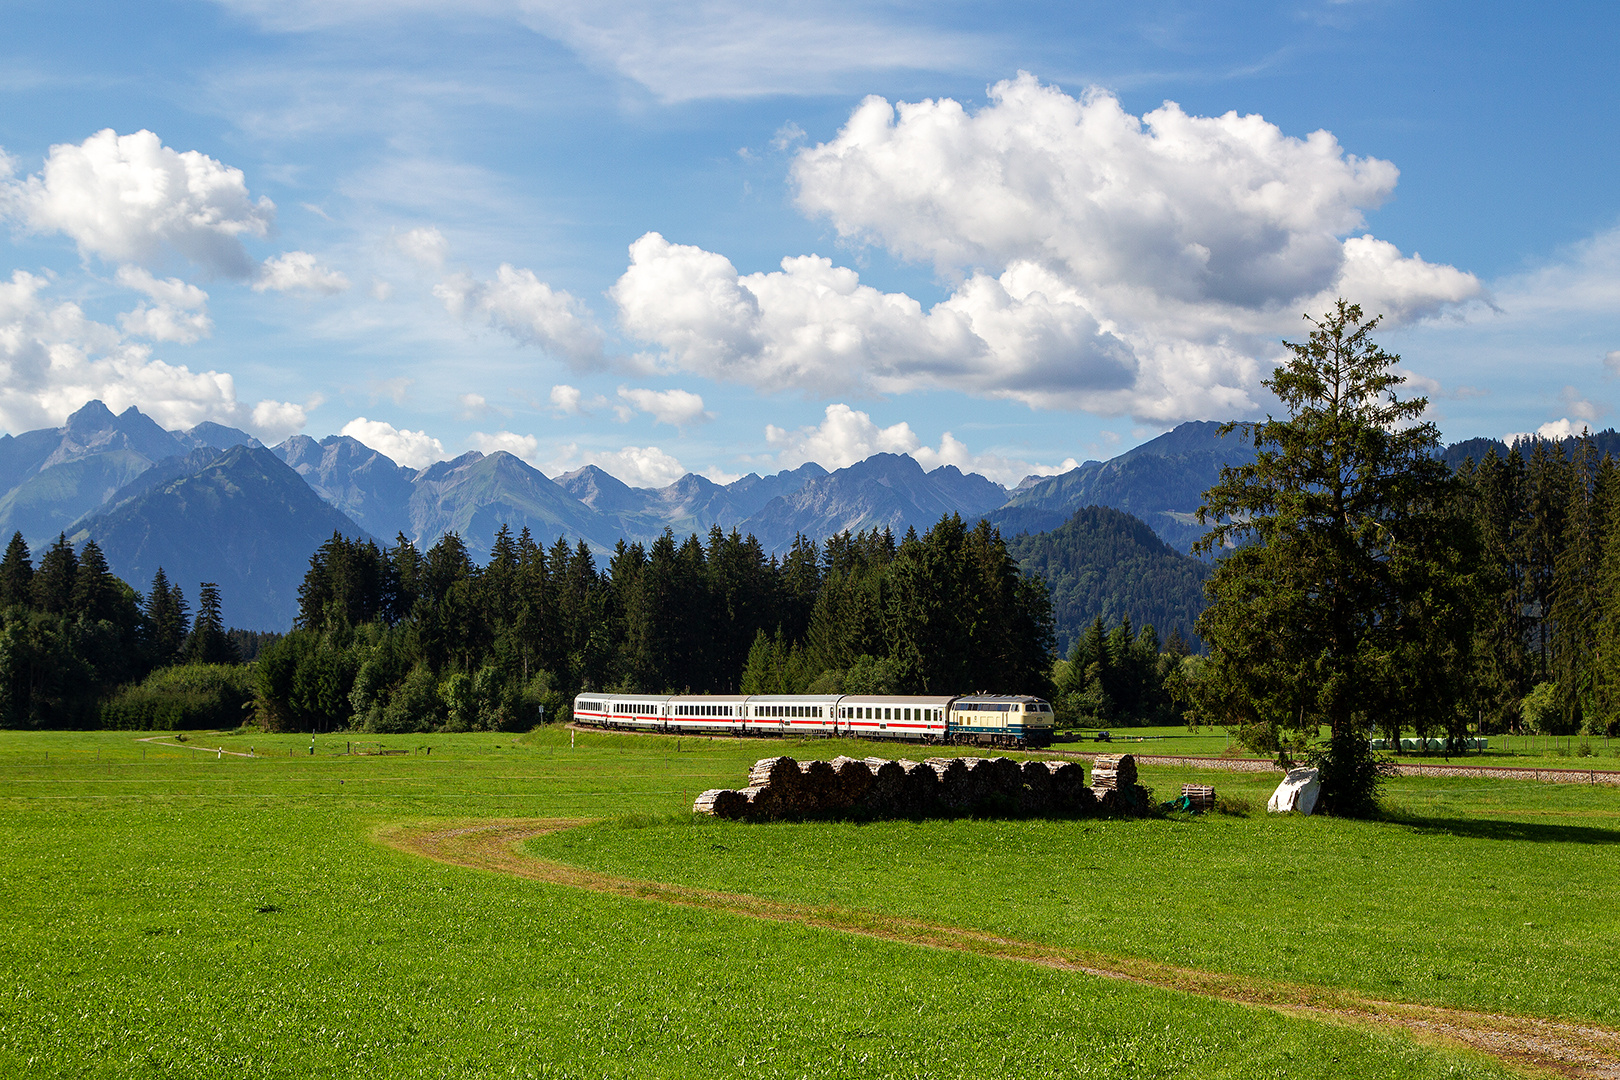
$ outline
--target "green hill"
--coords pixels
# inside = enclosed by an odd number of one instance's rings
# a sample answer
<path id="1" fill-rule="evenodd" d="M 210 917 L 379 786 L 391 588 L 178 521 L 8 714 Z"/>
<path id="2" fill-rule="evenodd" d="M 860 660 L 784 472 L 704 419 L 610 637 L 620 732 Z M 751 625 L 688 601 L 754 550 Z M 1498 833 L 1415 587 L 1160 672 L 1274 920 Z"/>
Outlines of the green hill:
<path id="1" fill-rule="evenodd" d="M 1017 536 L 1007 541 L 1008 550 L 1025 571 L 1041 574 L 1051 591 L 1059 650 L 1066 655 L 1070 645 L 1099 614 L 1110 627 L 1128 615 L 1135 627 L 1152 624 L 1164 640 L 1177 629 L 1191 645 L 1197 642 L 1192 625 L 1205 605 L 1203 586 L 1210 570 L 1206 565 L 1169 547 L 1144 521 L 1116 509 L 1090 505 L 1050 532 Z"/>

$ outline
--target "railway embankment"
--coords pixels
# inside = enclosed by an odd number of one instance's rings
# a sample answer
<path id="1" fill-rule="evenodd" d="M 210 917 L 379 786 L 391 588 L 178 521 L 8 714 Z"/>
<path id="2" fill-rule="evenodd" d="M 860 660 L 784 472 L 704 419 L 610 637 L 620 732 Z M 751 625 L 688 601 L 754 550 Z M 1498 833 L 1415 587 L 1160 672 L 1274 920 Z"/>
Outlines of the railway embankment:
<path id="1" fill-rule="evenodd" d="M 1509 779 L 1561 784 L 1587 784 L 1620 786 L 1620 771 L 1570 768 L 1545 768 L 1467 764 L 1397 762 L 1393 765 L 1399 775 L 1434 777 Z M 1285 772 L 1284 767 L 1272 759 L 1136 754 L 1135 759 L 1139 765 L 1159 765 L 1214 769 L 1241 772 Z M 1117 753 L 1117 750 L 1096 751 L 1052 750 L 1042 753 L 1054 753 L 1090 759 L 1105 753 Z"/>

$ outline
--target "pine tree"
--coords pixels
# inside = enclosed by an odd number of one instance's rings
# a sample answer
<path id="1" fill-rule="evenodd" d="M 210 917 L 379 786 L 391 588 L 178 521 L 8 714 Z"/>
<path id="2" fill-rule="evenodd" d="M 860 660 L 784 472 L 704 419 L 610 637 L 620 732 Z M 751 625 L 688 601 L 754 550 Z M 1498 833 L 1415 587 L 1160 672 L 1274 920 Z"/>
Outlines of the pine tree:
<path id="1" fill-rule="evenodd" d="M 34 606 L 39 610 L 58 615 L 67 615 L 71 608 L 78 567 L 78 559 L 63 533 L 43 555 L 33 577 Z"/>
<path id="2" fill-rule="evenodd" d="M 1212 653 L 1198 691 L 1204 720 L 1312 739 L 1323 722 L 1331 729 L 1327 746 L 1316 748 L 1325 811 L 1356 816 L 1372 812 L 1379 778 L 1367 736 L 1390 710 L 1402 710 L 1449 724 L 1472 676 L 1467 661 L 1474 631 L 1467 558 L 1472 523 L 1457 513 L 1454 479 L 1437 454 L 1439 435 L 1433 424 L 1419 422 L 1428 401 L 1398 397 L 1397 359 L 1370 339 L 1379 318 L 1365 320 L 1360 307 L 1340 300 L 1302 344 L 1285 343 L 1292 354 L 1266 381 L 1290 415 L 1247 426 L 1258 452 L 1254 464 L 1225 469 L 1199 509 L 1199 522 L 1215 525 L 1194 549 L 1206 554 L 1229 549 L 1209 580 L 1210 605 L 1197 624 Z"/>
<path id="3" fill-rule="evenodd" d="M 32 584 L 34 572 L 29 549 L 20 532 L 14 533 L 0 562 L 0 608 L 21 607 L 28 608 L 33 606 L 34 601 Z"/>
<path id="4" fill-rule="evenodd" d="M 183 647 L 183 658 L 187 663 L 226 664 L 238 662 L 236 648 L 227 636 L 222 617 L 220 592 L 216 583 L 204 582 L 199 589 L 198 612 Z"/>
<path id="5" fill-rule="evenodd" d="M 159 567 L 154 576 L 148 595 L 144 612 L 148 656 L 153 667 L 169 666 L 177 661 L 188 630 L 188 612 L 182 590 L 178 584 L 171 584 L 163 568 Z"/>
<path id="6" fill-rule="evenodd" d="M 1598 583 L 1601 558 L 1599 524 L 1594 503 L 1597 479 L 1597 456 L 1590 436 L 1583 433 L 1569 466 L 1562 537 L 1555 556 L 1554 577 L 1554 605 L 1550 613 L 1550 673 L 1557 686 L 1561 730 L 1578 731 L 1585 725 L 1585 710 L 1591 707 L 1593 635 L 1598 619 Z"/>
<path id="7" fill-rule="evenodd" d="M 121 583 L 111 573 L 103 553 L 93 539 L 87 540 L 79 558 L 71 600 L 71 611 L 77 617 L 88 622 L 118 622 L 122 597 Z"/>

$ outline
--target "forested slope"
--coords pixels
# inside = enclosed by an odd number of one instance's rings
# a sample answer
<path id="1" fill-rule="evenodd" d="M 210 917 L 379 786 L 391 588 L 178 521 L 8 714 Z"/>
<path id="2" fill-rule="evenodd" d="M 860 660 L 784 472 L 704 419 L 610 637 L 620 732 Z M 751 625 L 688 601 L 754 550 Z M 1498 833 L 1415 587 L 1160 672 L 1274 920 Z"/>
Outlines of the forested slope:
<path id="1" fill-rule="evenodd" d="M 1007 541 L 1007 550 L 1024 571 L 1041 575 L 1050 588 L 1059 655 L 1066 655 L 1071 644 L 1098 615 L 1110 627 L 1127 617 L 1137 627 L 1152 625 L 1165 640 L 1176 630 L 1189 642 L 1197 641 L 1192 625 L 1204 606 L 1203 585 L 1209 569 L 1202 563 L 1174 550 L 1140 519 L 1109 507 L 1089 506 L 1076 512 L 1065 524 L 1047 533 L 1017 536 Z"/>

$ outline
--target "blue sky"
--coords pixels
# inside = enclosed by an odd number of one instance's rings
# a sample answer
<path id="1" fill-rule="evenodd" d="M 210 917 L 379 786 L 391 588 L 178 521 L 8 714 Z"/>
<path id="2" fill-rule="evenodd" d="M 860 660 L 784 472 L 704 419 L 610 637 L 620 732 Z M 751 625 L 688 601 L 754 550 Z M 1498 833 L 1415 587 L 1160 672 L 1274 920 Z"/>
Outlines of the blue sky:
<path id="1" fill-rule="evenodd" d="M 797 4 L 780 13 L 726 0 L 681 6 L 523 0 L 220 0 L 214 3 L 0 3 L 0 429 L 53 425 L 90 397 L 142 408 L 172 428 L 214 418 L 266 439 L 347 432 L 413 466 L 473 449 L 514 451 L 551 475 L 594 461 L 632 483 L 657 486 L 690 469 L 722 479 L 817 460 L 832 468 L 885 449 L 981 471 L 1005 483 L 1125 449 L 1183 420 L 1260 414 L 1268 404 L 1259 382 L 1309 312 L 1341 293 L 1389 316 L 1384 333 L 1448 438 L 1613 425 L 1620 357 L 1620 208 L 1612 4 L 1525 6 L 1359 2 L 1272 4 Z"/>

